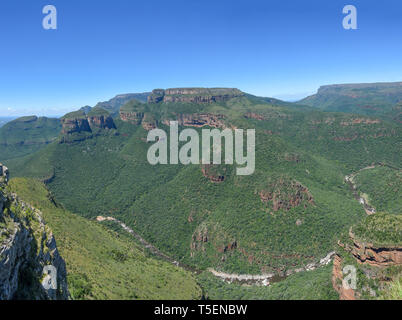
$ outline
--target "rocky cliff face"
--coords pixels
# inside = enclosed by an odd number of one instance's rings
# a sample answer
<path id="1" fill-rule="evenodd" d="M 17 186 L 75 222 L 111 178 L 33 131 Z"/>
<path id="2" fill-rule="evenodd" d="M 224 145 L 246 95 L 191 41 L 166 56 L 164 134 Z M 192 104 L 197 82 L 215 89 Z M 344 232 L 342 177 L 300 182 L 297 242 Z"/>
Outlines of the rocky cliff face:
<path id="1" fill-rule="evenodd" d="M 112 118 L 113 117 L 102 115 L 98 115 L 100 116 L 88 116 L 87 121 L 88 119 L 89 126 L 91 129 L 92 131 L 94 128 L 103 129 L 116 129 L 116 127 Z"/>
<path id="2" fill-rule="evenodd" d="M 351 245 L 339 243 L 339 245 L 352 254 L 355 259 L 360 263 L 364 264 L 365 263 L 374 266 L 380 267 L 396 265 L 402 265 L 402 246 L 375 246 L 374 244 L 370 243 L 359 242 L 355 237 L 351 230 L 349 234 L 351 240 L 353 244 Z"/>
<path id="3" fill-rule="evenodd" d="M 176 120 L 180 126 L 200 127 L 207 126 L 215 128 L 226 128 L 224 121 L 225 117 L 223 115 L 207 113 L 199 113 L 197 114 L 178 114 Z M 170 120 L 164 120 L 163 123 L 170 126 Z"/>
<path id="4" fill-rule="evenodd" d="M 124 111 L 120 110 L 120 117 L 122 121 L 129 122 L 136 125 L 142 124 L 141 123 L 144 117 L 144 112 L 128 111 Z"/>
<path id="5" fill-rule="evenodd" d="M 72 141 L 84 139 L 78 137 L 75 139 L 65 138 L 74 134 L 90 134 L 96 131 L 103 130 L 116 129 L 116 127 L 112 117 L 105 110 L 97 108 L 93 108 L 87 115 L 82 109 L 78 111 L 70 113 L 61 118 L 62 128 L 61 132 L 63 136 L 62 142 L 69 142 L 71 139 Z"/>
<path id="6" fill-rule="evenodd" d="M 86 132 L 91 132 L 91 129 L 88 121 L 87 118 L 64 118 L 60 121 L 62 121 L 62 133 L 63 135 L 75 133 Z"/>
<path id="7" fill-rule="evenodd" d="M 157 103 L 161 102 L 170 103 L 180 102 L 187 103 L 209 103 L 224 102 L 232 98 L 239 97 L 244 95 L 244 93 L 237 89 L 233 88 L 173 88 L 164 90 L 162 89 L 155 89 L 152 93 L 148 98 L 148 103 Z"/>
<path id="8" fill-rule="evenodd" d="M 275 211 L 282 210 L 288 211 L 302 204 L 304 204 L 305 209 L 309 205 L 315 205 L 314 200 L 307 187 L 304 186 L 297 181 L 289 180 L 281 178 L 267 186 L 267 189 L 262 190 L 258 193 L 262 202 L 272 205 L 272 210 Z"/>
<path id="9" fill-rule="evenodd" d="M 66 276 L 66 266 L 58 251 L 52 232 L 43 220 L 41 212 L 20 200 L 17 195 L 10 193 L 7 186 L 8 174 L 7 168 L 0 164 L 0 300 L 17 299 L 52 299 L 69 299 Z M 56 272 L 54 277 L 55 281 L 51 282 L 52 286 L 49 285 L 49 278 L 44 274 L 45 266 L 52 266 Z"/>
<path id="10" fill-rule="evenodd" d="M 339 294 L 340 300 L 351 300 L 373 298 L 377 296 L 378 291 L 381 292 L 394 277 L 402 272 L 402 246 L 397 244 L 395 245 L 385 245 L 379 246 L 372 243 L 358 240 L 351 228 L 348 236 L 338 243 L 340 248 L 334 259 L 332 274 L 332 284 L 334 288 Z M 351 265 L 358 270 L 356 273 L 357 287 L 353 289 L 349 288 L 342 283 L 343 279 L 343 268 L 347 265 Z"/>
<path id="11" fill-rule="evenodd" d="M 342 266 L 342 260 L 340 256 L 339 255 L 335 255 L 333 263 L 332 282 L 333 288 L 338 292 L 340 300 L 356 300 L 355 293 L 355 292 L 352 288 L 348 288 L 344 287 L 342 283 L 343 279 Z"/>

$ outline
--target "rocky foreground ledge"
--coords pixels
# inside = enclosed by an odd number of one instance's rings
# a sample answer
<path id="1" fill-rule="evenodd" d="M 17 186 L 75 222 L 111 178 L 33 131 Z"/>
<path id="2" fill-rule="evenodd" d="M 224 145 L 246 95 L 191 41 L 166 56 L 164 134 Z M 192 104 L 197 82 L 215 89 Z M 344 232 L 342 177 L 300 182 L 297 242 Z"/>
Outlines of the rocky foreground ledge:
<path id="1" fill-rule="evenodd" d="M 65 263 L 58 251 L 55 239 L 50 229 L 45 223 L 40 211 L 20 200 L 17 195 L 10 192 L 8 186 L 8 169 L 0 163 L 0 300 L 20 299 L 39 300 L 65 300 L 69 298 L 69 294 L 67 286 L 67 275 Z M 53 266 L 57 272 L 56 278 L 57 289 L 42 283 L 46 276 L 43 272 L 45 266 Z"/>

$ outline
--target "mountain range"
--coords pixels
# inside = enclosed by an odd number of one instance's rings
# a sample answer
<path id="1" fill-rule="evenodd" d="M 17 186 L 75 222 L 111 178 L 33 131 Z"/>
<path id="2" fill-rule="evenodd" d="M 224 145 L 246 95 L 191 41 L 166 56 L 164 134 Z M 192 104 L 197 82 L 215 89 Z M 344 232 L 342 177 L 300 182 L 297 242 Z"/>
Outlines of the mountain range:
<path id="1" fill-rule="evenodd" d="M 251 95 L 234 88 L 184 88 L 156 89 L 149 93 L 119 95 L 109 101 L 69 113 L 59 119 L 28 117 L 17 119 L 0 128 L 0 160 L 9 168 L 11 180 L 5 187 L 42 212 L 53 231 L 67 268 L 67 280 L 71 297 L 81 299 L 114 298 L 163 298 L 170 289 L 176 298 L 251 299 L 357 299 L 391 298 L 400 293 L 402 266 L 401 187 L 401 124 L 402 83 L 379 83 L 327 86 L 321 87 L 316 94 L 294 103 Z M 200 132 L 204 128 L 256 129 L 256 169 L 252 176 L 237 176 L 231 165 L 150 165 L 147 160 L 149 130 L 159 128 L 168 131 L 172 120 L 178 121 L 180 129 L 192 128 Z M 342 267 L 347 264 L 354 265 L 359 271 L 358 287 L 349 292 L 342 287 Z M 120 276 L 118 288 L 109 283 L 102 285 L 97 279 L 107 279 L 112 273 Z M 136 277 L 145 270 L 149 270 L 140 286 Z M 124 264 L 128 269 L 127 274 L 115 274 Z M 80 258 L 80 250 L 87 252 L 85 261 Z M 94 266 L 100 263 L 105 267 L 95 272 Z M 158 281 L 152 281 L 153 272 L 159 275 Z M 169 281 L 174 273 L 177 281 Z"/>

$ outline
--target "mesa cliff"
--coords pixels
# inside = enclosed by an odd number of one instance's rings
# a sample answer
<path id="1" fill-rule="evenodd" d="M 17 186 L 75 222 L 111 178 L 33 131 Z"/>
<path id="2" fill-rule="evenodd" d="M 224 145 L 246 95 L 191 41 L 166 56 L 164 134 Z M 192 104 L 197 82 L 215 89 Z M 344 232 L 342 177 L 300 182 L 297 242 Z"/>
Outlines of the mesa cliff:
<path id="1" fill-rule="evenodd" d="M 235 88 L 173 88 L 169 89 L 155 89 L 148 97 L 148 103 L 157 103 L 161 102 L 168 103 L 174 103 L 178 102 L 187 103 L 211 103 L 224 102 L 236 97 L 244 96 L 244 93 L 239 90 Z"/>
<path id="2" fill-rule="evenodd" d="M 69 299 L 69 293 L 67 285 L 67 275 L 65 262 L 58 252 L 55 239 L 50 228 L 46 224 L 40 211 L 20 200 L 17 195 L 10 192 L 8 186 L 8 169 L 0 163 L 0 300 L 18 299 L 41 300 L 64 300 Z M 53 266 L 57 273 L 56 277 L 57 289 L 54 289 L 47 285 L 42 284 L 46 279 L 44 272 L 44 266 Z"/>
<path id="3" fill-rule="evenodd" d="M 85 133 L 90 134 L 98 132 L 104 130 L 116 129 L 116 127 L 112 117 L 110 115 L 106 110 L 97 107 L 92 109 L 87 115 L 82 109 L 78 111 L 69 113 L 61 118 L 62 128 L 61 133 L 64 137 L 61 142 L 67 142 L 71 140 L 64 138 L 69 135 Z M 80 140 L 83 138 L 76 137 L 75 140 Z"/>

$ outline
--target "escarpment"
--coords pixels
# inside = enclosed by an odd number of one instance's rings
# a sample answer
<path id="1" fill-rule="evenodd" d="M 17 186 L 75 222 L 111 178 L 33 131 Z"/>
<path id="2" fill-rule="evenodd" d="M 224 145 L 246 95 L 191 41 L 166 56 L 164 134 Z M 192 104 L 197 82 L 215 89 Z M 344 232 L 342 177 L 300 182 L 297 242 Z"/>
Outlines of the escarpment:
<path id="1" fill-rule="evenodd" d="M 204 103 L 208 104 L 210 103 L 225 102 L 233 98 L 238 97 L 244 96 L 244 93 L 237 89 L 233 88 L 172 88 L 167 90 L 160 89 L 156 89 L 152 91 L 151 95 L 148 96 L 148 102 L 151 103 L 160 103 L 158 102 L 173 103 L 179 102 L 186 103 Z"/>
<path id="2" fill-rule="evenodd" d="M 334 260 L 332 275 L 332 283 L 334 288 L 339 294 L 340 299 L 346 299 L 344 300 L 375 298 L 390 282 L 395 280 L 402 272 L 402 216 L 382 213 L 377 213 L 367 217 L 364 221 L 350 229 L 348 234 L 343 236 L 338 242 L 338 247 L 337 254 Z M 356 284 L 355 288 L 351 288 L 343 282 L 345 274 L 343 269 L 347 266 L 351 269 L 356 270 Z"/>
<path id="3" fill-rule="evenodd" d="M 63 136 L 62 142 L 68 142 L 71 140 L 76 140 L 78 141 L 83 139 L 83 134 L 90 134 L 104 130 L 116 129 L 113 119 L 106 110 L 97 107 L 91 109 L 89 113 L 87 114 L 81 109 L 78 111 L 67 114 L 61 118 L 62 128 L 61 132 Z M 79 135 L 74 138 L 69 137 L 67 138 L 65 137 L 71 135 Z"/>
<path id="4" fill-rule="evenodd" d="M 50 229 L 43 220 L 41 212 L 19 199 L 17 195 L 10 192 L 8 186 L 8 171 L 6 167 L 0 164 L 0 300 L 17 299 L 32 299 L 36 300 L 49 299 L 54 300 L 59 299 L 63 300 L 70 298 L 67 286 L 67 275 L 65 263 L 58 251 L 55 239 Z M 45 272 L 48 268 L 53 268 L 51 279 Z"/>
<path id="5" fill-rule="evenodd" d="M 351 243 L 344 244 L 339 241 L 339 245 L 352 254 L 358 263 L 364 263 L 368 264 L 372 266 L 382 267 L 396 265 L 402 265 L 402 245 L 388 246 L 378 246 L 372 243 L 368 242 L 364 242 L 357 239 L 356 238 L 352 230 L 350 230 L 349 234 Z"/>
<path id="6" fill-rule="evenodd" d="M 170 121 L 178 121 L 178 124 L 181 126 L 202 127 L 207 126 L 215 128 L 226 128 L 224 121 L 225 117 L 224 115 L 208 113 L 200 113 L 198 114 L 177 114 L 177 118 L 172 120 L 164 120 L 163 123 L 170 126 Z"/>

